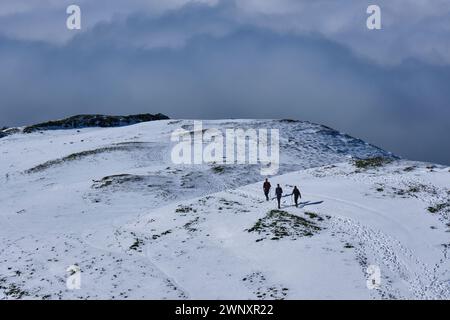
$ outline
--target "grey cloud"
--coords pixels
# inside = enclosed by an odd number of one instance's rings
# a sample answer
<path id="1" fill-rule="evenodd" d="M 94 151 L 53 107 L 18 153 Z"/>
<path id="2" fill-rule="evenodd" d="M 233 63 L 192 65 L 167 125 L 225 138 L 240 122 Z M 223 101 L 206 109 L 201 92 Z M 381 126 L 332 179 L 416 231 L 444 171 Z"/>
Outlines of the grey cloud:
<path id="1" fill-rule="evenodd" d="M 314 32 L 323 34 L 328 38 L 350 47 L 355 52 L 383 64 L 397 64 L 410 57 L 437 64 L 450 64 L 450 49 L 448 16 L 450 16 L 450 2 L 446 0 L 425 1 L 421 0 L 376 0 L 341 0 L 337 1 L 323 0 L 140 0 L 122 1 L 118 0 L 79 0 L 74 2 L 81 6 L 83 18 L 83 32 L 90 32 L 97 24 L 117 22 L 130 15 L 139 13 L 147 17 L 147 20 L 161 21 L 158 17 L 170 15 L 172 11 L 185 11 L 187 5 L 206 4 L 220 8 L 222 12 L 224 7 L 228 7 L 228 18 L 238 24 L 243 24 L 270 29 L 277 32 L 303 34 Z M 76 33 L 67 31 L 65 27 L 65 8 L 75 1 L 67 0 L 56 1 L 46 0 L 2 0 L 0 7 L 0 33 L 14 38 L 28 40 L 38 40 L 53 43 L 59 43 L 70 40 Z M 140 38 L 133 37 L 136 45 L 146 46 L 157 43 L 159 45 L 175 45 L 167 40 L 182 41 L 174 36 L 183 36 L 182 30 L 176 30 L 175 35 L 167 33 L 152 32 Z M 383 31 L 369 32 L 365 27 L 367 5 L 375 3 L 382 8 Z M 221 27 L 217 22 L 203 26 L 212 28 Z M 150 35 L 153 42 L 149 44 Z"/>
<path id="2" fill-rule="evenodd" d="M 0 37 L 0 99 L 1 125 L 19 125 L 81 113 L 125 114 L 139 112 L 162 112 L 177 118 L 296 118 L 325 124 L 362 138 L 403 156 L 450 164 L 450 151 L 447 147 L 450 92 L 445 88 L 450 79 L 450 68 L 411 58 L 396 64 L 379 64 L 354 52 L 351 48 L 320 33 L 281 32 L 273 28 L 242 21 L 235 14 L 236 7 L 224 4 L 206 6 L 195 4 L 154 16 L 135 13 L 109 23 L 104 22 L 78 35 L 64 45 L 38 41 L 22 40 Z M 155 37 L 162 34 L 161 38 L 155 42 Z"/>

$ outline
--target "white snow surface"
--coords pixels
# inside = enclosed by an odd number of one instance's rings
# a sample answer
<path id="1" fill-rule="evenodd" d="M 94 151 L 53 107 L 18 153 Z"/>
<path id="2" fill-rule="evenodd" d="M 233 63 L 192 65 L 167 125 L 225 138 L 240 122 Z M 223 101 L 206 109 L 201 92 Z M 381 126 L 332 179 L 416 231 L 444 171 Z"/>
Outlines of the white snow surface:
<path id="1" fill-rule="evenodd" d="M 270 178 L 273 190 L 278 182 L 288 194 L 296 184 L 302 193 L 299 207 L 294 207 L 290 196 L 283 198 L 281 211 L 276 211 L 275 200 L 265 202 L 259 165 L 173 165 L 170 159 L 170 133 L 178 127 L 192 128 L 192 120 L 163 120 L 123 127 L 44 131 L 27 134 L 18 133 L 0 139 L 0 299 L 450 299 L 450 263 L 448 252 L 450 245 L 450 173 L 447 167 L 398 159 L 375 168 L 357 168 L 351 159 L 393 155 L 357 139 L 313 123 L 272 120 L 204 120 L 204 127 L 229 128 L 279 128 L 281 138 L 281 174 Z M 81 289 L 71 291 L 66 287 L 67 267 L 75 264 L 81 268 Z M 368 289 L 366 268 L 370 265 L 378 266 L 382 275 L 379 288 Z"/>

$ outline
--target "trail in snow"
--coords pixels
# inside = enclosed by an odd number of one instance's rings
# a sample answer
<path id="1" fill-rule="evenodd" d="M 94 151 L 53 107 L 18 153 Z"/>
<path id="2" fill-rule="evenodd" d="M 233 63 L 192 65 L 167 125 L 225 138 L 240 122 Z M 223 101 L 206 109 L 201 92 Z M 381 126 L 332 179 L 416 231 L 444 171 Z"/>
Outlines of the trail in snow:
<path id="1" fill-rule="evenodd" d="M 0 299 L 123 298 L 184 299 L 277 299 L 396 298 L 449 299 L 450 266 L 448 257 L 449 205 L 448 168 L 400 160 L 379 168 L 364 170 L 355 167 L 348 157 L 390 156 L 389 153 L 327 128 L 308 123 L 265 120 L 205 121 L 205 127 L 279 128 L 282 135 L 280 176 L 270 178 L 273 187 L 279 182 L 287 194 L 295 184 L 301 188 L 303 206 L 296 208 L 288 196 L 280 212 L 274 212 L 276 201 L 265 201 L 258 166 L 175 166 L 170 161 L 170 132 L 181 125 L 190 130 L 191 120 L 146 123 L 122 128 L 57 131 L 9 136 L 0 140 L 0 149 L 4 165 L 0 167 Z M 74 292 L 65 288 L 66 268 L 76 262 L 83 272 L 82 290 Z M 377 290 L 368 290 L 365 268 L 370 263 L 380 265 L 383 285 Z"/>

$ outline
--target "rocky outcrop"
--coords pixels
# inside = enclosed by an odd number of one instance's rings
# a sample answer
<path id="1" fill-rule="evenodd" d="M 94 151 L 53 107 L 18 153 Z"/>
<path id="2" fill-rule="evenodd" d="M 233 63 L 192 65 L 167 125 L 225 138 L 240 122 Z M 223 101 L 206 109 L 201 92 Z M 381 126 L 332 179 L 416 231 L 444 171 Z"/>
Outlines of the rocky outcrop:
<path id="1" fill-rule="evenodd" d="M 0 138 L 2 138 L 15 133 L 20 132 L 20 129 L 16 128 L 9 128 L 5 127 L 1 129 L 0 130 Z"/>
<path id="2" fill-rule="evenodd" d="M 170 119 L 166 115 L 159 113 L 157 114 L 142 114 L 123 116 L 95 115 L 78 115 L 63 119 L 45 122 L 25 127 L 23 130 L 24 133 L 29 133 L 37 131 L 49 130 L 72 129 L 77 129 L 91 127 L 115 127 L 131 125 L 144 122 Z"/>

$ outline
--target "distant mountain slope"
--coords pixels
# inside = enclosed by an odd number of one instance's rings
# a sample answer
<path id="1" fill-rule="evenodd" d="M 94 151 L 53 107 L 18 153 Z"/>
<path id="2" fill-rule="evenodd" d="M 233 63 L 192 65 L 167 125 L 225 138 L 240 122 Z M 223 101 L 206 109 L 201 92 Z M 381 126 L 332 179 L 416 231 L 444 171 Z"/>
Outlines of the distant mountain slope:
<path id="1" fill-rule="evenodd" d="M 193 131 L 193 122 L 189 120 L 160 120 L 126 126 L 102 128 L 95 127 L 72 130 L 42 130 L 9 135 L 0 140 L 0 257 L 0 299 L 31 298 L 224 298 L 289 298 L 304 297 L 308 279 L 323 281 L 310 296 L 327 298 L 340 297 L 448 297 L 443 280 L 446 275 L 442 264 L 447 217 L 448 169 L 400 160 L 389 152 L 327 127 L 303 121 L 281 120 L 209 120 L 203 122 L 204 128 L 275 128 L 280 130 L 280 173 L 287 176 L 271 178 L 272 183 L 282 183 L 287 193 L 294 183 L 300 186 L 306 201 L 323 203 L 301 209 L 285 208 L 283 213 L 270 213 L 275 203 L 261 201 L 261 185 L 260 165 L 224 165 L 220 164 L 176 165 L 171 162 L 171 133 L 178 128 Z M 383 280 L 395 282 L 382 292 L 366 292 L 361 262 L 365 257 L 379 263 L 385 259 L 407 259 L 401 264 L 387 262 Z M 82 291 L 71 291 L 65 288 L 66 268 L 75 263 L 83 272 Z M 289 267 L 283 275 L 269 265 L 269 261 L 283 261 L 289 252 L 297 269 Z M 262 230 L 260 226 L 273 224 L 287 227 L 288 237 L 278 240 L 268 238 L 275 230 Z M 422 247 L 413 239 L 416 233 L 427 237 Z M 331 278 L 340 290 L 323 289 Z M 430 275 L 419 282 L 409 281 L 410 277 L 422 277 L 428 270 Z M 336 263 L 342 267 L 334 279 L 331 267 Z M 341 248 L 341 239 L 357 249 Z M 312 247 L 311 256 L 314 261 L 308 261 L 307 247 Z M 321 221 L 305 212 L 314 213 L 327 220 Z M 295 238 L 312 230 L 313 236 Z M 205 283 L 203 292 L 195 283 Z M 323 237 L 315 232 L 328 229 Z M 436 267 L 422 268 L 423 262 Z M 377 157 L 382 160 L 355 160 Z M 237 252 L 235 245 L 240 243 L 242 247 Z M 363 237 L 368 231 L 371 239 Z M 406 254 L 405 247 L 414 254 Z"/>
<path id="2" fill-rule="evenodd" d="M 11 163 L 17 172 L 25 172 L 42 175 L 47 179 L 67 179 L 68 172 L 78 170 L 77 179 L 102 179 L 111 175 L 129 173 L 138 174 L 142 171 L 169 180 L 173 183 L 173 188 L 181 189 L 173 194 L 177 197 L 199 195 L 205 192 L 214 192 L 255 182 L 261 179 L 260 172 L 260 165 L 241 165 L 237 166 L 208 164 L 189 166 L 173 165 L 170 156 L 173 145 L 170 141 L 170 134 L 178 128 L 193 130 L 193 122 L 189 120 L 162 120 L 115 128 L 89 128 L 73 130 L 36 132 L 24 135 L 16 134 L 0 140 L 0 146 L 7 151 L 3 154 L 4 163 Z M 281 120 L 210 120 L 202 122 L 204 129 L 210 128 L 231 129 L 265 128 L 278 129 L 280 133 L 280 174 L 293 171 L 344 161 L 350 158 L 366 158 L 379 156 L 393 158 L 392 154 L 362 141 L 324 126 L 303 121 Z M 5 170 L 12 174 L 11 168 L 0 168 L 0 174 Z M 27 156 L 22 157 L 20 152 Z"/>
<path id="3" fill-rule="evenodd" d="M 76 129 L 94 127 L 115 127 L 131 125 L 143 122 L 146 122 L 158 120 L 165 120 L 170 119 L 166 115 L 159 113 L 157 114 L 141 114 L 122 116 L 117 116 L 93 114 L 77 115 L 71 117 L 58 120 L 54 120 L 24 127 L 22 131 L 24 133 L 29 133 L 37 131 L 69 129 Z M 19 132 L 13 128 L 5 128 L 0 131 L 0 138 L 13 133 Z"/>

